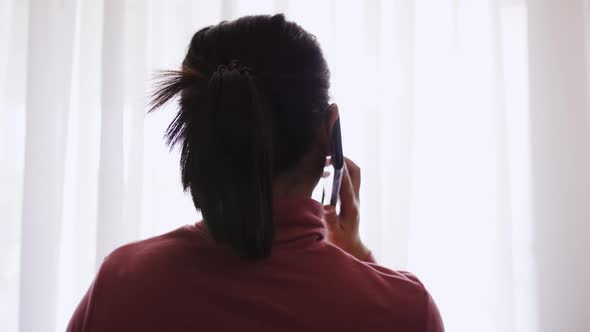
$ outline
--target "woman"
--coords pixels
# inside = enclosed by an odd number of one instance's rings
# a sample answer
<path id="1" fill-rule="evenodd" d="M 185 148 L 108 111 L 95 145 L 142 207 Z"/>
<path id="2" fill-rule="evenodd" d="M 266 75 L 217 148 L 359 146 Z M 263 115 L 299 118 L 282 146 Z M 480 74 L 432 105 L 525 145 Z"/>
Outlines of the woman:
<path id="1" fill-rule="evenodd" d="M 358 235 L 360 169 L 347 158 L 342 185 L 340 213 L 311 199 L 311 193 L 321 177 L 331 146 L 331 130 L 338 117 L 337 105 L 329 104 L 329 70 L 315 38 L 293 22 L 286 22 L 283 15 L 246 17 L 202 29 L 193 36 L 181 70 L 164 73 L 153 100 L 152 111 L 178 95 L 180 110 L 166 132 L 169 145 L 181 147 L 181 170 L 184 189 L 190 191 L 195 207 L 203 212 L 203 221 L 160 236 L 120 247 L 105 259 L 94 282 L 72 317 L 68 331 L 423 331 L 443 331 L 440 315 L 430 296 L 418 279 L 409 273 L 392 271 L 377 265 Z"/>

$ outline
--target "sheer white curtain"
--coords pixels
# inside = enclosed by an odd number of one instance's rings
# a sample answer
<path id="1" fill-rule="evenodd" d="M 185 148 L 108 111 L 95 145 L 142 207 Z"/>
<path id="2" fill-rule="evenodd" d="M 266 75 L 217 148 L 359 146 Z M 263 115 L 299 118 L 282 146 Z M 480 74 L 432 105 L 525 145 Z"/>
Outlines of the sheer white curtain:
<path id="1" fill-rule="evenodd" d="M 180 189 L 177 154 L 168 152 L 161 138 L 174 107 L 145 117 L 151 74 L 158 69 L 178 68 L 191 35 L 200 27 L 248 14 L 284 12 L 318 37 L 333 73 L 333 98 L 341 109 L 345 152 L 363 168 L 362 201 L 362 234 L 382 265 L 412 271 L 422 279 L 438 303 L 448 331 L 532 332 L 585 331 L 590 324 L 590 269 L 586 261 L 590 247 L 590 121 L 590 41 L 589 0 L 520 0 L 383 0 L 379 1 L 279 0 L 253 1 L 135 0 L 0 0 L 0 331 L 62 331 L 104 256 L 121 244 L 159 234 L 199 219 L 189 198 Z"/>

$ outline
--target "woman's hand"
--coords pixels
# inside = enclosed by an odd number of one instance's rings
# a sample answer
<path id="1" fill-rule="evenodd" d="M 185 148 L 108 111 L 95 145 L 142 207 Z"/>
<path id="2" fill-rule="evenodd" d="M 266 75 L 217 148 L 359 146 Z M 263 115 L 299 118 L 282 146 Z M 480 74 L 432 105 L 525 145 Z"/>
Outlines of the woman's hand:
<path id="1" fill-rule="evenodd" d="M 370 255 L 370 251 L 362 242 L 359 235 L 359 222 L 360 218 L 359 209 L 360 205 L 359 196 L 360 183 L 361 179 L 360 168 L 353 162 L 349 159 L 345 157 L 345 164 L 340 192 L 340 199 L 341 203 L 340 210 L 340 214 L 337 214 L 334 206 L 328 205 L 324 205 L 324 221 L 328 230 L 327 240 L 358 259 L 364 261 L 368 259 Z"/>

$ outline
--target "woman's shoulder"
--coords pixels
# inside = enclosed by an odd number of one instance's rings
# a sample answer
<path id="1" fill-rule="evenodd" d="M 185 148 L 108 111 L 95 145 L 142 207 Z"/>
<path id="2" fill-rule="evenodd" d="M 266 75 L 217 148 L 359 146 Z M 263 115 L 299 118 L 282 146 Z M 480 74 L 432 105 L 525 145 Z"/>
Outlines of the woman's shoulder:
<path id="1" fill-rule="evenodd" d="M 371 253 L 365 260 L 360 260 L 354 257 L 335 246 L 328 243 L 322 249 L 326 252 L 325 257 L 331 261 L 337 261 L 340 267 L 357 272 L 359 276 L 377 281 L 376 284 L 383 286 L 388 285 L 396 286 L 405 285 L 409 288 L 419 290 L 424 287 L 419 278 L 410 272 L 392 269 L 385 267 L 376 262 Z"/>
<path id="2" fill-rule="evenodd" d="M 441 316 L 438 308 L 430 293 L 420 279 L 414 274 L 408 271 L 394 270 L 381 266 L 376 263 L 366 263 L 366 266 L 371 269 L 377 279 L 383 282 L 382 291 L 382 295 L 390 296 L 389 300 L 396 299 L 390 302 L 397 308 L 402 305 L 409 311 L 404 314 L 420 320 L 424 326 L 424 331 L 431 332 L 442 332 L 444 329 Z"/>
<path id="3" fill-rule="evenodd" d="M 331 245 L 327 245 L 323 250 L 327 252 L 326 256 L 330 256 L 330 260 L 337 262 L 338 268 L 333 272 L 339 276 L 338 280 L 348 284 L 354 284 L 361 297 L 372 303 L 378 303 L 381 309 L 385 309 L 389 318 L 407 319 L 418 321 L 426 327 L 425 331 L 443 331 L 441 318 L 437 306 L 423 283 L 415 274 L 406 271 L 391 269 L 380 265 L 374 261 L 361 261 Z M 380 312 L 377 308 L 374 312 Z"/>
<path id="4" fill-rule="evenodd" d="M 187 247 L 198 245 L 199 234 L 194 231 L 193 226 L 189 225 L 185 225 L 169 232 L 142 240 L 132 242 L 121 246 L 111 252 L 104 260 L 100 269 L 109 274 L 114 274 L 120 277 L 127 275 L 143 272 L 150 269 L 159 268 L 163 265 L 168 265 L 177 259 L 181 259 L 181 256 L 186 255 Z"/>

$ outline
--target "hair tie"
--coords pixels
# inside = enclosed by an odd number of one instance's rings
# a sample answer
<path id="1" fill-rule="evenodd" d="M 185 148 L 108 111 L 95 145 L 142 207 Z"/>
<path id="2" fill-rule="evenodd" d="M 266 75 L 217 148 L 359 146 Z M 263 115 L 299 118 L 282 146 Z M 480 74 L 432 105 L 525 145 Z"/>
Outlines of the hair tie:
<path id="1" fill-rule="evenodd" d="M 248 74 L 252 74 L 252 69 L 249 67 L 241 65 L 238 61 L 234 59 L 233 61 L 232 59 L 228 65 L 219 65 L 217 69 L 220 75 L 221 74 L 226 70 L 236 70 L 241 74 L 247 73 Z"/>

